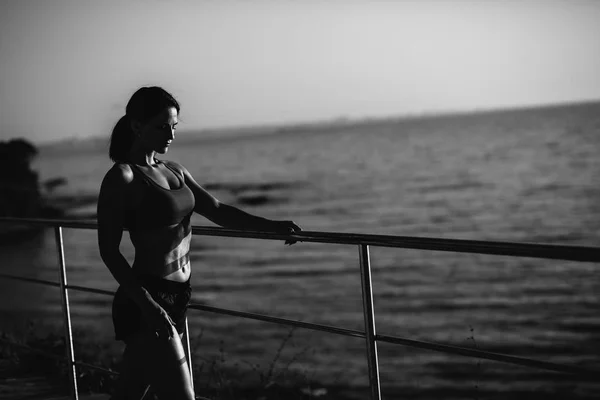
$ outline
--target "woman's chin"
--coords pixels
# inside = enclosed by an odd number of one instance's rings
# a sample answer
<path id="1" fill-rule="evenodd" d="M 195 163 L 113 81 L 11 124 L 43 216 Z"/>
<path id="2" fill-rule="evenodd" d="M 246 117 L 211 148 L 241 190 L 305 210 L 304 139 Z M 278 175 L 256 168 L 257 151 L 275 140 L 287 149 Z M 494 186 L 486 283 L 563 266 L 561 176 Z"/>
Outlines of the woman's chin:
<path id="1" fill-rule="evenodd" d="M 159 148 L 155 150 L 157 153 L 162 154 L 166 154 L 168 151 L 169 147 L 167 146 L 165 147 Z"/>

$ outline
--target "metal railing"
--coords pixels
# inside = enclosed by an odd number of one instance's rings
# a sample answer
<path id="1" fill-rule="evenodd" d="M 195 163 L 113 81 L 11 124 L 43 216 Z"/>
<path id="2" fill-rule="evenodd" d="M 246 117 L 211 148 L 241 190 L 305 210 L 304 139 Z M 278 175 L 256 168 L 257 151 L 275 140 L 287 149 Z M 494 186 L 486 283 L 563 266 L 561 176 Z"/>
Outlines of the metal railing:
<path id="1" fill-rule="evenodd" d="M 245 318 L 365 339 L 370 386 L 371 400 L 381 400 L 377 343 L 382 342 L 495 361 L 589 378 L 599 378 L 600 371 L 473 349 L 379 334 L 376 332 L 374 311 L 369 248 L 373 246 L 412 249 L 525 257 L 599 263 L 600 259 L 600 248 L 595 247 L 483 241 L 396 236 L 303 231 L 292 234 L 283 234 L 194 226 L 191 232 L 196 235 L 249 238 L 352 245 L 358 246 L 360 264 L 365 331 L 360 331 L 343 328 L 215 307 L 196 303 L 189 305 L 191 309 Z M 62 232 L 62 228 L 97 229 L 97 222 L 33 219 L 0 218 L 0 222 L 54 227 L 60 273 L 60 283 L 0 273 L 0 278 L 11 279 L 52 286 L 60 287 L 64 317 L 66 345 L 66 358 L 70 373 L 72 397 L 78 399 L 76 366 L 80 365 L 114 374 L 116 372 L 75 360 L 68 292 L 73 290 L 113 296 L 114 292 L 68 284 Z M 189 361 L 190 374 L 192 374 L 192 364 L 187 319 L 185 333 L 186 349 Z"/>

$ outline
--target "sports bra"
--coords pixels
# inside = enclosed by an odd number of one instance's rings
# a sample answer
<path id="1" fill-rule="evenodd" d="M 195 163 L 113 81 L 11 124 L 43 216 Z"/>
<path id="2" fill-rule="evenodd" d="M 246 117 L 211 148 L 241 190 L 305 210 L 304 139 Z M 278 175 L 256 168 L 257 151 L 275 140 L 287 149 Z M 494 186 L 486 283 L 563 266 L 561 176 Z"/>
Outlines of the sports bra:
<path id="1" fill-rule="evenodd" d="M 179 187 L 175 189 L 167 189 L 157 183 L 143 172 L 140 167 L 134 164 L 129 164 L 135 176 L 141 179 L 144 183 L 144 192 L 140 204 L 137 205 L 135 210 L 127 216 L 125 225 L 130 229 L 136 229 L 152 228 L 176 224 L 181 222 L 183 218 L 193 211 L 195 203 L 193 193 L 185 183 L 182 174 L 168 164 L 161 161 L 156 161 L 162 164 L 168 169 L 176 175 L 179 181 Z"/>
<path id="2" fill-rule="evenodd" d="M 195 201 L 193 193 L 186 184 L 181 173 L 162 161 L 158 161 L 175 174 L 181 184 L 175 189 L 168 189 L 161 186 L 148 176 L 136 165 L 130 164 L 135 177 L 140 178 L 143 183 L 143 193 L 141 201 L 134 210 L 130 211 L 126 218 L 125 225 L 129 230 L 130 237 L 135 249 L 135 260 L 132 267 L 140 272 L 164 276 L 180 269 L 189 263 L 189 251 L 191 239 L 191 217 L 195 205 Z"/>

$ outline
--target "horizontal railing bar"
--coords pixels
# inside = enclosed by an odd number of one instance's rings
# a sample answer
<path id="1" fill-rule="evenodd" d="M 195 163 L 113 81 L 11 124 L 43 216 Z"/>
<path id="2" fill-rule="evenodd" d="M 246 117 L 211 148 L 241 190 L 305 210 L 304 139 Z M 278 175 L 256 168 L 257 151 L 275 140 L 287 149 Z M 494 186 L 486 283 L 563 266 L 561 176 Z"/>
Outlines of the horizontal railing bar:
<path id="1" fill-rule="evenodd" d="M 401 236 L 343 233 L 335 232 L 318 232 L 304 231 L 291 234 L 283 234 L 253 231 L 246 231 L 213 227 L 195 226 L 191 230 L 197 235 L 231 237 L 277 240 L 287 240 L 291 239 L 301 242 L 308 242 L 353 245 L 369 245 L 374 246 L 465 253 L 512 256 L 586 262 L 600 262 L 600 247 L 564 245 L 487 241 Z M 37 219 L 24 219 L 0 217 L 0 222 L 7 222 L 47 226 L 60 226 L 70 228 L 97 229 L 96 220 L 84 221 Z"/>
<path id="2" fill-rule="evenodd" d="M 513 356 L 479 350 L 402 338 L 394 336 L 377 334 L 375 338 L 377 341 L 442 352 L 476 358 L 487 359 L 517 365 L 563 373 L 594 377 L 600 376 L 600 371 L 596 371 L 578 367 L 557 364 Z M 364 332 L 349 329 L 299 321 L 253 313 L 220 308 L 196 303 L 192 303 L 188 308 L 204 311 L 285 325 L 298 327 L 359 338 L 365 338 Z M 68 289 L 106 295 L 114 295 L 114 292 L 98 289 L 89 288 L 75 285 L 68 285 Z M 1 277 L 54 286 L 60 285 L 53 282 L 21 277 L 0 273 Z M 18 343 L 8 342 L 11 344 L 19 346 L 57 358 L 63 358 Z M 82 364 L 92 368 L 103 369 L 90 364 Z M 0 339 L 3 343 L 8 341 Z M 76 360 L 76 364 L 81 363 Z"/>
<path id="3" fill-rule="evenodd" d="M 294 326 L 308 329 L 322 331 L 347 336 L 365 338 L 365 333 L 363 332 L 349 329 L 330 326 L 293 320 L 277 317 L 268 316 L 260 314 L 252 313 L 220 308 L 194 303 L 192 303 L 188 308 L 199 310 L 245 318 L 284 325 Z"/>
<path id="4" fill-rule="evenodd" d="M 10 274 L 0 273 L 0 278 L 4 278 L 22 281 L 51 286 L 56 287 L 60 287 L 60 284 L 55 282 L 44 280 L 23 277 Z M 115 292 L 108 291 L 100 289 L 91 288 L 75 285 L 68 284 L 64 286 L 68 289 L 105 295 L 114 295 Z"/>
<path id="5" fill-rule="evenodd" d="M 90 288 L 76 285 L 67 284 L 65 287 L 68 289 L 73 290 L 92 293 L 104 295 L 112 296 L 116 293 L 114 291 L 110 291 L 99 289 Z"/>
<path id="6" fill-rule="evenodd" d="M 102 367 L 87 363 L 79 361 L 75 361 L 75 364 L 79 366 L 83 366 L 87 368 L 98 370 L 105 373 L 113 375 L 119 375 L 119 373 Z"/>
<path id="7" fill-rule="evenodd" d="M 22 281 L 28 282 L 45 285 L 56 287 L 60 287 L 60 283 L 44 280 L 32 278 L 28 278 L 19 276 L 12 275 L 10 274 L 0 273 L 0 278 L 4 278 Z"/>
<path id="8" fill-rule="evenodd" d="M 381 247 L 388 247 L 423 250 L 511 256 L 593 262 L 600 262 L 600 248 L 596 247 L 565 245 L 487 241 L 482 241 L 462 239 L 451 239 L 420 237 L 362 234 L 331 233 L 326 232 L 300 232 L 292 235 L 293 238 L 299 237 L 298 241 L 302 241 L 305 234 L 310 235 L 310 241 L 318 241 L 331 243 L 330 238 L 345 244 L 363 244 Z"/>
<path id="9" fill-rule="evenodd" d="M 533 368 L 578 375 L 596 377 L 600 376 L 600 371 L 596 371 L 572 366 L 568 366 L 547 362 L 479 350 L 402 338 L 393 336 L 377 334 L 375 337 L 376 341 L 404 345 L 410 347 L 418 348 L 465 356 L 469 357 L 486 359 Z M 194 309 L 229 315 L 285 325 L 291 325 L 313 330 L 317 330 L 332 333 L 362 338 L 366 337 L 364 332 L 318 324 L 302 322 L 259 314 L 237 311 L 202 305 L 194 303 L 189 307 Z"/>
<path id="10" fill-rule="evenodd" d="M 0 222 L 4 222 L 39 226 L 54 227 L 58 227 L 82 229 L 97 229 L 98 226 L 96 220 L 80 220 L 58 219 L 29 218 L 28 218 L 0 217 Z"/>
<path id="11" fill-rule="evenodd" d="M 60 284 L 55 282 L 43 280 L 32 278 L 28 278 L 14 275 L 10 274 L 0 273 L 0 278 L 4 278 L 22 281 L 51 286 L 60 287 Z M 68 284 L 64 286 L 68 289 L 105 295 L 113 295 L 116 293 L 113 291 L 109 291 L 105 290 L 86 287 L 75 285 Z"/>
<path id="12" fill-rule="evenodd" d="M 374 246 L 424 250 L 496 255 L 514 256 L 587 262 L 600 262 L 600 248 L 584 246 L 562 245 L 485 241 L 481 241 L 461 239 L 449 239 L 418 237 L 327 232 L 302 231 L 289 235 L 249 231 L 242 231 L 222 228 L 193 226 L 192 232 L 197 235 L 285 240 L 292 239 L 301 242 L 308 242 L 353 245 L 369 245 Z"/>
<path id="13" fill-rule="evenodd" d="M 364 332 L 329 326 L 292 320 L 253 313 L 244 312 L 226 309 L 195 303 L 192 303 L 189 308 L 229 315 L 247 318 L 288 325 L 292 325 L 305 328 L 324 331 L 348 336 L 352 336 L 364 338 Z M 94 293 L 104 295 L 114 295 L 114 292 L 75 285 L 66 285 L 67 289 Z M 57 283 L 28 278 L 26 278 L 0 273 L 0 278 L 7 278 L 54 286 L 61 286 Z"/>
<path id="14" fill-rule="evenodd" d="M 403 345 L 418 348 L 482 359 L 486 359 L 538 369 L 597 378 L 600 374 L 600 371 L 596 371 L 583 368 L 552 363 L 497 353 L 460 347 L 408 339 L 379 334 L 375 336 L 377 341 Z"/>

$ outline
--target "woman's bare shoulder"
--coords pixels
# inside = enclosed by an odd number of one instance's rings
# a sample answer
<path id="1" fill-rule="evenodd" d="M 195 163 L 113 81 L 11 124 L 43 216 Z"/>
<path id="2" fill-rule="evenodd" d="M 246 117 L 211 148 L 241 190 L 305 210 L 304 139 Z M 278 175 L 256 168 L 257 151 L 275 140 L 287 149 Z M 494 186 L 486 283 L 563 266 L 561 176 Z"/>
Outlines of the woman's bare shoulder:
<path id="1" fill-rule="evenodd" d="M 134 178 L 133 172 L 131 166 L 127 164 L 121 163 L 115 163 L 107 172 L 104 178 L 103 182 L 103 186 L 107 185 L 110 186 L 123 186 L 128 184 L 132 182 Z"/>

